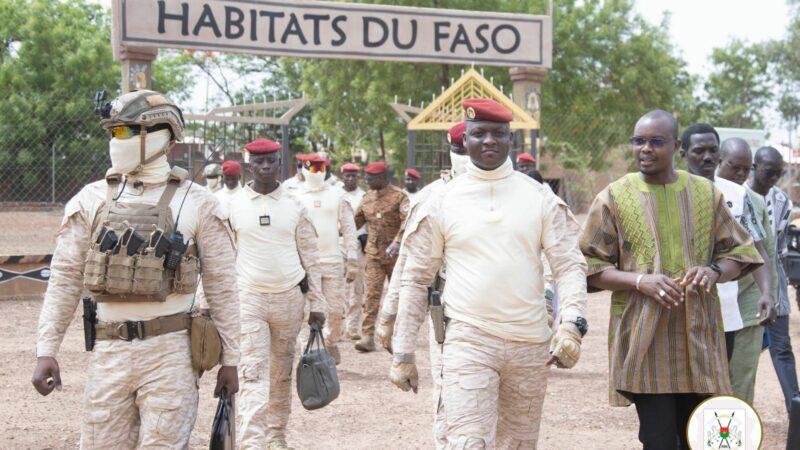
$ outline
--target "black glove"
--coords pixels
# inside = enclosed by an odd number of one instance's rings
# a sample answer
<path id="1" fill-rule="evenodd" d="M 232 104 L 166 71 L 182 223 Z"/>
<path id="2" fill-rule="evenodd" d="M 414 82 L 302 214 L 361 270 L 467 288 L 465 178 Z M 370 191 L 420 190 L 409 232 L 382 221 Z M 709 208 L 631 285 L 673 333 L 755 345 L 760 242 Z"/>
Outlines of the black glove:
<path id="1" fill-rule="evenodd" d="M 367 243 L 368 236 L 369 235 L 365 233 L 358 236 L 357 238 L 359 242 L 361 249 L 362 253 L 365 252 L 365 248 Z"/>

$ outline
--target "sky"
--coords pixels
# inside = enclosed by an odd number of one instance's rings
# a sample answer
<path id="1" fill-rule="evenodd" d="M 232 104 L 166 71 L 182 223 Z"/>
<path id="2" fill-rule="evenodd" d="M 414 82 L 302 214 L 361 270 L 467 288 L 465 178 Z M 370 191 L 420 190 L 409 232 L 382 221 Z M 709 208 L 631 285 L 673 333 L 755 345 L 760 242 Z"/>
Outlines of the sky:
<path id="1" fill-rule="evenodd" d="M 713 68 L 707 63 L 714 48 L 723 46 L 735 37 L 752 43 L 782 38 L 789 23 L 789 9 L 785 0 L 684 0 L 635 0 L 636 9 L 651 23 L 658 24 L 667 10 L 671 15 L 669 25 L 671 39 L 688 63 L 688 69 L 691 73 L 706 76 Z"/>

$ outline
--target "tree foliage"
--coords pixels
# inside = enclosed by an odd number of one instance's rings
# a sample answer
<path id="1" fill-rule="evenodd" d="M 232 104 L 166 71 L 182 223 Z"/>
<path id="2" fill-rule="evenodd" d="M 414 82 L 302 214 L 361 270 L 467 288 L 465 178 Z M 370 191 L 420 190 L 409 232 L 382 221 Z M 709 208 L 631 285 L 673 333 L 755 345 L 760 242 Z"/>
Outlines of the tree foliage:
<path id="1" fill-rule="evenodd" d="M 772 98 L 772 89 L 770 85 L 769 54 L 765 45 L 759 44 L 749 45 L 740 40 L 732 40 L 726 47 L 713 49 L 711 60 L 715 67 L 704 86 L 708 97 L 705 109 L 708 114 L 708 120 L 718 126 L 741 128 L 764 128 L 763 108 L 767 106 Z"/>
<path id="2" fill-rule="evenodd" d="M 633 1 L 615 0 L 603 2 L 564 0 L 554 4 L 554 65 L 543 85 L 542 131 L 549 139 L 570 143 L 575 151 L 584 155 L 593 167 L 604 166 L 605 148 L 626 141 L 636 117 L 653 108 L 661 108 L 687 114 L 692 110 L 694 80 L 685 70 L 668 39 L 666 22 L 658 26 L 650 25 L 633 11 Z M 340 150 L 367 148 L 374 156 L 381 155 L 381 145 L 402 161 L 406 144 L 404 126 L 388 106 L 395 96 L 402 101 L 409 99 L 416 105 L 427 102 L 460 73 L 461 66 L 448 65 L 324 60 L 318 59 L 289 62 L 299 68 L 300 77 L 294 80 L 294 89 L 305 91 L 313 101 L 312 127 L 331 138 Z M 538 0 L 495 1 L 445 0 L 400 0 L 399 5 L 546 14 L 546 2 Z M 511 87 L 507 68 L 485 68 L 485 74 L 509 92 Z"/>
<path id="3" fill-rule="evenodd" d="M 114 61 L 110 41 L 110 14 L 99 5 L 83 0 L 0 0 L 0 86 L 0 166 L 16 168 L 13 176 L 0 181 L 0 193 L 4 199 L 27 200 L 27 198 L 11 198 L 10 192 L 32 192 L 51 183 L 51 164 L 57 165 L 55 185 L 71 187 L 58 190 L 60 200 L 67 198 L 75 186 L 100 176 L 107 160 L 107 138 L 93 112 L 93 95 L 96 90 L 107 89 L 112 97 L 119 94 L 120 64 Z M 154 87 L 183 99 L 192 82 L 186 71 L 169 51 L 153 67 Z"/>

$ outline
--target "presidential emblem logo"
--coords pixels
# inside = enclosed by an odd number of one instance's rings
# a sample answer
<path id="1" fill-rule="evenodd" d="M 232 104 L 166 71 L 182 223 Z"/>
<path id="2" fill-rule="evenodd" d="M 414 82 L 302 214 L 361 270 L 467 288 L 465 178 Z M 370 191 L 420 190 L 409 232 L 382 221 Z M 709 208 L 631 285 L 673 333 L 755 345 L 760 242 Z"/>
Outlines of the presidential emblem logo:
<path id="1" fill-rule="evenodd" d="M 474 108 L 470 107 L 469 106 L 466 110 L 466 114 L 467 118 L 472 119 L 474 119 L 476 115 Z"/>
<path id="2" fill-rule="evenodd" d="M 762 438 L 762 426 L 759 416 L 749 404 L 735 397 L 729 396 L 715 396 L 704 401 L 695 409 L 690 417 L 687 427 L 687 437 L 691 448 L 709 450 L 756 450 L 760 447 Z"/>

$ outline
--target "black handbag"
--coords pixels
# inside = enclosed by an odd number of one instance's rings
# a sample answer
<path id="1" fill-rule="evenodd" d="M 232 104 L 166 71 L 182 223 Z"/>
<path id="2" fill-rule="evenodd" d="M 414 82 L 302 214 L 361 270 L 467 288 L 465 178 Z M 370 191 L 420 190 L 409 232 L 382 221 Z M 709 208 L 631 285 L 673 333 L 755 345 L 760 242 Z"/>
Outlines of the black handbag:
<path id="1" fill-rule="evenodd" d="M 316 323 L 311 326 L 311 331 L 307 344 L 298 364 L 296 383 L 298 395 L 304 408 L 309 411 L 321 408 L 327 405 L 337 398 L 340 392 L 340 388 L 335 361 L 326 349 L 324 343 L 324 338 Z"/>
<path id="2" fill-rule="evenodd" d="M 212 428 L 210 444 L 209 448 L 212 450 L 233 450 L 236 448 L 235 441 L 235 414 L 233 396 L 228 396 L 225 389 L 222 389 L 216 411 Z"/>

